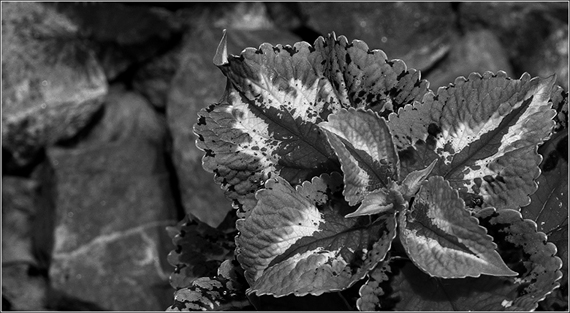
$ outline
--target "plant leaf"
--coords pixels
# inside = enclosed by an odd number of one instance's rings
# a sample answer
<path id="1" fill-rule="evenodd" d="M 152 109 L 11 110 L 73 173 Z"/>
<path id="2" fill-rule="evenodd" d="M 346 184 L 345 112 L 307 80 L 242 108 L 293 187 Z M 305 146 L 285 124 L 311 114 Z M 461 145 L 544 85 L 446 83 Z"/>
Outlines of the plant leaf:
<path id="1" fill-rule="evenodd" d="M 324 172 L 330 172 L 338 168 L 331 162 L 336 158 L 316 123 L 324 119 L 333 110 L 341 107 L 330 82 L 323 76 L 319 56 L 309 44 L 300 41 L 294 47 L 277 45 L 262 44 L 259 49 L 249 48 L 244 50 L 240 56 L 228 56 L 227 62 L 218 66 L 229 79 L 225 94 L 221 102 L 201 111 L 194 129 L 198 137 L 197 146 L 206 152 L 203 160 L 204 168 L 216 174 L 216 179 L 226 191 L 227 197 L 236 201 L 236 205 L 246 212 L 255 205 L 254 194 L 271 175 L 279 174 L 290 182 L 296 184 Z"/>
<path id="2" fill-rule="evenodd" d="M 513 300 L 513 306 L 517 306 L 527 310 L 533 310 L 537 307 L 537 303 L 542 300 L 560 285 L 562 260 L 556 256 L 557 249 L 555 245 L 547 241 L 547 237 L 544 233 L 537 231 L 537 225 L 533 220 L 523 219 L 521 213 L 515 210 L 504 210 L 496 211 L 492 208 L 480 211 L 478 215 L 481 225 L 487 228 L 489 232 L 499 244 L 499 251 L 507 263 L 520 273 L 519 277 L 513 281 L 518 284 L 517 293 L 517 298 Z"/>
<path id="3" fill-rule="evenodd" d="M 391 270 L 389 284 L 381 284 L 382 288 L 391 290 L 393 292 L 380 297 L 380 304 L 384 310 L 421 311 L 428 310 L 451 311 L 497 311 L 501 310 L 526 311 L 534 311 L 542 299 L 558 286 L 561 275 L 560 271 L 561 261 L 555 256 L 556 248 L 553 244 L 547 243 L 545 234 L 537 231 L 536 225 L 532 220 L 523 219 L 520 213 L 514 210 L 497 210 L 489 208 L 479 211 L 479 223 L 487 229 L 489 234 L 493 236 L 498 245 L 498 252 L 508 265 L 520 274 L 516 277 L 500 277 L 483 275 L 477 278 L 445 279 L 430 277 L 411 263 L 397 260 L 389 262 Z"/>
<path id="4" fill-rule="evenodd" d="M 458 189 L 469 206 L 481 205 L 508 209 L 528 205 L 530 201 L 529 195 L 533 194 L 537 188 L 535 180 L 539 174 L 540 157 L 536 152 L 537 146 L 549 137 L 554 124 L 553 118 L 555 114 L 549 101 L 555 77 L 531 79 L 527 73 L 517 80 L 508 79 L 504 72 L 493 73 L 487 72 L 482 76 L 473 72 L 467 79 L 461 77 L 448 87 L 439 89 L 436 95 L 428 92 L 421 101 L 400 110 L 397 114 L 390 115 L 388 124 L 394 136 L 394 141 L 399 152 L 403 174 L 421 168 L 438 158 L 442 160 L 434 170 L 434 174 L 442 176 L 448 180 L 453 188 Z M 470 203 L 473 198 L 483 203 Z"/>
<path id="5" fill-rule="evenodd" d="M 325 68 L 325 74 L 332 82 L 336 89 L 340 99 L 345 103 L 350 103 L 351 107 L 357 108 L 370 109 L 385 117 L 391 112 L 395 112 L 401 107 L 416 100 L 421 100 L 428 90 L 428 82 L 420 79 L 420 72 L 414 69 L 408 69 L 402 60 L 389 60 L 384 52 L 377 49 L 371 50 L 366 43 L 360 40 L 354 40 L 350 42 L 343 36 L 336 38 L 333 32 L 326 40 L 316 40 L 315 45 L 316 49 L 324 52 L 323 58 L 330 63 Z"/>
<path id="6" fill-rule="evenodd" d="M 506 309 L 521 310 L 527 310 L 513 305 L 513 298 L 516 297 L 517 289 L 520 285 L 512 283 L 513 278 L 490 276 L 483 275 L 477 278 L 445 279 L 432 277 L 419 269 L 411 262 L 398 260 L 390 262 L 391 271 L 389 285 L 379 284 L 385 289 L 393 291 L 379 296 L 378 306 L 385 310 L 410 311 L 502 311 Z"/>
<path id="7" fill-rule="evenodd" d="M 369 278 L 365 284 L 360 287 L 359 293 L 360 297 L 358 298 L 356 303 L 358 310 L 363 311 L 379 311 L 381 308 L 379 303 L 380 301 L 379 297 L 385 294 L 384 290 L 380 287 L 380 283 L 390 280 L 387 274 L 390 270 L 389 261 L 383 261 L 376 266 L 369 274 Z"/>
<path id="8" fill-rule="evenodd" d="M 284 179 L 278 177 L 267 181 L 265 188 L 257 193 L 257 205 L 246 219 L 238 220 L 237 225 L 240 234 L 236 239 L 238 260 L 245 270 L 245 276 L 251 287 L 249 292 L 264 295 L 284 296 L 291 294 L 302 296 L 309 294 L 316 295 L 335 290 L 343 290 L 362 278 L 371 269 L 384 258 L 395 235 L 396 222 L 393 214 L 381 222 L 370 224 L 367 219 L 344 219 L 344 213 L 351 209 L 337 200 L 330 202 L 332 195 L 328 194 L 329 200 L 326 205 L 318 205 L 305 196 L 304 188 L 314 190 L 315 186 L 322 185 L 321 178 L 316 178 L 310 183 L 304 183 L 295 189 Z"/>
<path id="9" fill-rule="evenodd" d="M 495 250 L 496 246 L 486 232 L 484 228 L 478 225 L 477 221 L 465 208 L 464 202 L 443 178 L 439 176 L 433 176 L 421 188 L 410 209 L 401 213 L 399 219 L 400 239 L 409 257 L 417 266 L 428 274 L 435 277 L 448 278 L 478 277 L 482 274 L 497 276 L 516 276 L 517 273 L 509 269 Z"/>
<path id="10" fill-rule="evenodd" d="M 543 159 L 540 165 L 541 173 L 537 181 L 538 189 L 536 193 L 531 196 L 531 204 L 521 210 L 523 217 L 534 221 L 538 226 L 538 230 L 545 233 L 548 237 L 550 242 L 554 243 L 558 249 L 557 255 L 563 262 L 562 270 L 563 276 L 562 281 L 567 284 L 568 262 L 568 131 L 567 127 L 568 115 L 568 94 L 560 86 L 556 86 L 551 97 L 553 108 L 557 110 L 555 133 L 552 138 L 545 142 L 538 150 Z"/>
<path id="11" fill-rule="evenodd" d="M 563 129 L 543 145 L 539 150 L 544 157 L 540 166 L 542 173 L 537 180 L 538 186 L 537 192 L 531 196 L 531 204 L 521 209 L 523 217 L 534 221 L 537 225 L 539 231 L 543 232 L 548 236 L 549 240 L 557 246 L 558 250 L 557 255 L 563 260 L 563 274 L 567 276 L 568 260 L 568 164 L 567 159 L 568 153 L 567 146 L 568 140 L 567 129 Z"/>
<path id="12" fill-rule="evenodd" d="M 233 237 L 236 235 L 232 233 L 227 234 L 187 215 L 176 227 L 169 227 L 169 232 L 176 249 L 171 251 L 167 257 L 168 262 L 176 268 L 170 276 L 170 284 L 176 289 L 190 286 L 195 279 L 206 276 L 211 276 L 215 275 L 219 267 L 224 260 L 233 257 L 233 252 L 235 248 Z"/>
<path id="13" fill-rule="evenodd" d="M 318 206 L 324 205 L 329 199 L 329 195 L 333 194 L 342 190 L 342 175 L 336 172 L 329 174 L 323 174 L 319 177 L 313 178 L 310 182 L 306 181 L 302 183 L 301 187 L 295 189 L 297 192 L 308 200 L 315 205 Z"/>
<path id="14" fill-rule="evenodd" d="M 226 260 L 221 264 L 217 275 L 210 277 L 201 277 L 193 281 L 190 286 L 183 288 L 177 290 L 174 295 L 174 303 L 165 311 L 213 311 L 236 310 L 250 310 L 253 308 L 249 302 L 245 292 L 245 287 L 243 278 L 240 274 L 239 263 Z"/>
<path id="15" fill-rule="evenodd" d="M 391 133 L 386 124 L 385 120 L 370 110 L 365 111 L 352 109 L 347 110 L 343 109 L 336 113 L 329 116 L 328 121 L 318 125 L 326 131 L 327 138 L 340 160 L 344 175 L 345 188 L 344 195 L 349 205 L 354 205 L 361 201 L 367 193 L 380 187 L 387 187 L 391 181 L 397 181 L 399 177 L 399 162 L 392 139 Z"/>
<path id="16" fill-rule="evenodd" d="M 427 82 L 419 79 L 419 72 L 412 69 L 408 70 L 403 62 L 398 60 L 389 61 L 381 50 L 369 50 L 365 43 L 355 40 L 350 44 L 344 36 L 337 38 L 333 33 L 326 38 L 319 37 L 312 46 L 305 42 L 299 42 L 291 46 L 263 44 L 257 49 L 248 47 L 238 56 L 228 55 L 224 35 L 213 61 L 228 79 L 225 93 L 220 102 L 201 111 L 194 128 L 197 138 L 196 145 L 206 153 L 202 161 L 205 169 L 215 174 L 215 180 L 222 185 L 227 197 L 233 200 L 241 216 L 255 206 L 255 193 L 269 177 L 279 175 L 294 185 L 326 172 L 340 171 L 336 162 L 336 158 L 323 133 L 316 125 L 341 108 L 357 107 L 370 108 L 386 114 L 416 99 L 420 99 L 427 91 Z"/>
<path id="17" fill-rule="evenodd" d="M 401 184 L 392 184 L 389 189 L 384 188 L 378 189 L 367 194 L 362 201 L 362 202 L 358 209 L 352 213 L 346 215 L 345 218 L 346 218 L 383 213 L 392 210 L 399 211 L 407 206 L 408 201 L 417 193 L 421 185 L 432 171 L 435 165 L 437 160 L 435 160 L 425 169 L 412 172 L 408 174 Z"/>
<path id="18" fill-rule="evenodd" d="M 551 97 L 552 104 L 552 108 L 556 110 L 557 114 L 554 119 L 556 123 L 555 129 L 556 133 L 563 129 L 568 129 L 568 92 L 564 90 L 561 86 L 554 86 Z"/>

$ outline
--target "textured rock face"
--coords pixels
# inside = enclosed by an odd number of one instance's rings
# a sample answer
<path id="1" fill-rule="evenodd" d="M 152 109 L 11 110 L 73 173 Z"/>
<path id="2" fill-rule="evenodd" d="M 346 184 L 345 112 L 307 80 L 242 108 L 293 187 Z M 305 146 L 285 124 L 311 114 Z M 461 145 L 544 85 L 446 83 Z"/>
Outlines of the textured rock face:
<path id="1" fill-rule="evenodd" d="M 31 179 L 3 176 L 2 181 L 2 287 L 3 297 L 10 301 L 12 310 L 45 310 L 47 302 L 46 295 L 48 283 L 45 277 L 27 274 L 38 267 L 38 263 L 33 253 L 33 245 L 32 234 L 35 220 L 37 216 L 36 198 L 37 188 L 37 182 Z"/>
<path id="2" fill-rule="evenodd" d="M 49 7 L 39 3 L 8 3 L 3 5 L 2 52 L 3 79 L 2 106 L 2 146 L 11 156 L 16 165 L 23 166 L 33 160 L 41 147 L 72 137 L 87 124 L 91 117 L 100 107 L 107 92 L 107 82 L 102 70 L 90 51 L 84 48 L 76 38 L 77 27 L 67 19 Z"/>
<path id="3" fill-rule="evenodd" d="M 48 280 L 43 277 L 35 275 L 30 275 L 30 264 L 16 264 L 9 266 L 3 266 L 2 271 L 2 297 L 10 302 L 11 306 L 10 310 L 35 311 L 39 311 L 46 310 L 46 305 L 48 301 L 46 297 L 46 291 L 48 287 Z"/>
<path id="4" fill-rule="evenodd" d="M 169 46 L 180 30 L 180 22 L 170 12 L 158 7 L 147 7 L 131 6 L 121 3 L 99 3 L 95 2 L 89 3 L 83 2 L 79 3 L 55 3 L 57 10 L 73 21 L 78 27 L 78 37 L 88 40 L 108 79 L 112 80 L 153 57 Z"/>
<path id="5" fill-rule="evenodd" d="M 36 217 L 36 206 L 34 202 L 37 184 L 34 180 L 15 177 L 4 176 L 2 179 L 2 263 L 24 263 L 35 264 L 36 262 L 32 252 L 32 233 L 33 221 Z"/>
<path id="6" fill-rule="evenodd" d="M 557 83 L 567 89 L 568 85 L 568 3 L 523 3 L 508 2 L 498 3 L 465 3 L 460 6 L 458 23 L 466 30 L 488 29 L 496 35 L 507 53 L 516 75 L 527 72 L 534 76 L 549 76 L 553 73 L 557 73 Z"/>
<path id="7" fill-rule="evenodd" d="M 95 128 L 82 144 L 74 148 L 50 148 L 47 155 L 54 167 L 57 184 L 55 241 L 50 272 L 53 287 L 75 297 L 96 303 L 109 310 L 160 310 L 165 306 L 156 295 L 156 291 L 168 286 L 168 274 L 171 268 L 166 262 L 166 255 L 172 247 L 165 230 L 166 226 L 175 224 L 177 216 L 161 144 L 161 127 L 150 106 L 141 96 L 114 88 L 106 107 L 107 111 L 100 122 L 99 128 Z M 92 288 L 98 285 L 105 288 Z"/>
<path id="8" fill-rule="evenodd" d="M 435 91 L 438 87 L 446 86 L 454 81 L 457 77 L 462 76 L 467 77 L 470 73 L 488 71 L 496 72 L 501 70 L 509 73 L 513 73 L 508 57 L 499 40 L 490 30 L 480 30 L 478 31 L 470 31 L 463 36 L 458 38 L 446 57 L 437 68 L 431 71 L 426 77 L 430 84 L 430 88 Z"/>

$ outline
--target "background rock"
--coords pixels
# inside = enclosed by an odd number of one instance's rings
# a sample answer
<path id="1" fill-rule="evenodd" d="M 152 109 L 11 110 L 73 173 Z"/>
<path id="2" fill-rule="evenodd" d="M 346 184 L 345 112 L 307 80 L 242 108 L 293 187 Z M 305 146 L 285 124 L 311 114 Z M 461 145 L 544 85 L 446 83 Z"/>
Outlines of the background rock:
<path id="1" fill-rule="evenodd" d="M 487 29 L 491 31 L 497 36 L 507 52 L 514 71 L 513 76 L 518 78 L 524 72 L 528 72 L 533 76 L 549 76 L 553 73 L 557 73 L 557 83 L 567 89 L 568 85 L 568 3 L 507 2 L 463 3 L 459 6 L 459 24 L 464 31 L 483 29 Z"/>
<path id="2" fill-rule="evenodd" d="M 133 84 L 134 89 L 147 98 L 150 103 L 158 109 L 164 111 L 167 103 L 167 97 L 171 84 L 173 78 L 180 65 L 180 57 L 183 44 L 180 44 L 169 52 L 154 59 L 153 61 L 146 64 L 137 71 L 134 77 Z"/>
<path id="3" fill-rule="evenodd" d="M 56 214 L 55 243 L 50 272 L 53 287 L 72 296 L 93 302 L 108 310 L 160 310 L 167 306 L 160 294 L 168 289 L 168 276 L 171 269 L 166 262 L 166 255 L 173 248 L 164 227 L 177 223 L 178 217 L 170 185 L 170 178 L 165 163 L 162 143 L 164 131 L 153 116 L 152 107 L 140 96 L 114 88 L 106 105 L 106 112 L 98 126 L 89 133 L 81 144 L 71 148 L 52 148 L 48 150 L 49 161 L 53 164 L 56 177 Z M 91 288 L 98 285 L 105 288 Z"/>
<path id="4" fill-rule="evenodd" d="M 107 80 L 100 67 L 89 51 L 84 48 L 76 38 L 77 27 L 67 19 L 50 8 L 40 3 L 15 3 L 2 4 L 3 25 L 2 30 L 2 88 L 2 148 L 9 152 L 10 159 L 2 162 L 12 163 L 17 167 L 26 165 L 37 157 L 37 153 L 42 147 L 73 136 L 86 125 L 94 113 L 99 109 L 107 91 Z"/>
<path id="5" fill-rule="evenodd" d="M 36 217 L 35 197 L 36 195 L 37 182 L 33 180 L 16 177 L 3 176 L 2 179 L 2 264 L 11 263 L 17 263 L 36 264 L 36 260 L 32 252 L 32 234 L 33 222 Z"/>
<path id="6" fill-rule="evenodd" d="M 457 39 L 446 57 L 438 66 L 427 74 L 426 78 L 430 83 L 430 89 L 435 90 L 440 87 L 453 83 L 457 77 L 462 76 L 466 77 L 473 72 L 478 72 L 482 74 L 486 71 L 496 72 L 501 70 L 506 72 L 511 75 L 513 72 L 507 55 L 496 35 L 488 30 L 482 30 L 478 31 L 471 31 L 462 36 Z"/>
<path id="7" fill-rule="evenodd" d="M 12 310 L 45 310 L 47 303 L 46 297 L 48 286 L 47 277 L 29 273 L 37 273 L 38 263 L 33 253 L 32 233 L 34 229 L 34 221 L 37 216 L 35 200 L 38 186 L 37 182 L 31 179 L 3 176 L 2 181 L 2 295 L 10 304 Z"/>
<path id="8" fill-rule="evenodd" d="M 48 281 L 45 277 L 31 272 L 32 266 L 29 264 L 22 263 L 2 266 L 2 284 L 3 310 L 6 310 L 4 300 L 10 305 L 9 310 L 36 311 L 41 311 L 46 310 L 48 301 L 47 297 Z"/>
<path id="9" fill-rule="evenodd" d="M 178 41 L 181 30 L 181 24 L 170 11 L 159 7 L 149 6 L 133 6 L 121 3 L 88 3 L 84 2 L 70 3 L 61 2 L 54 5 L 56 9 L 70 19 L 77 25 L 79 30 L 77 36 L 87 41 L 96 53 L 98 59 L 102 65 L 109 80 L 113 80 L 135 66 L 139 66 L 151 58 L 167 51 Z"/>

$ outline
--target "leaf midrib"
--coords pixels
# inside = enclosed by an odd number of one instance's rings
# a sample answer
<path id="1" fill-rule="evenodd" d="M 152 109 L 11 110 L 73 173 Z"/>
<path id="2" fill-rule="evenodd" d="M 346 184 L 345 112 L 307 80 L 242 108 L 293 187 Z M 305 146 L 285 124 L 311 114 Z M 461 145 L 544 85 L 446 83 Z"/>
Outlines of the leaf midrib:
<path id="1" fill-rule="evenodd" d="M 305 249 L 307 246 L 316 244 L 320 246 L 319 244 L 320 242 L 331 241 L 335 240 L 335 237 L 341 236 L 350 233 L 359 231 L 366 230 L 375 224 L 371 224 L 371 225 L 352 227 L 331 235 L 318 238 L 314 236 L 305 236 L 298 239 L 293 245 L 301 239 L 312 237 L 316 239 L 308 243 L 295 248 L 291 250 L 287 250 L 282 254 L 274 258 L 268 265 L 266 270 L 273 266 L 289 259 L 294 255 L 301 250 Z"/>
<path id="2" fill-rule="evenodd" d="M 514 109 L 504 117 L 496 128 L 492 130 L 481 135 L 478 140 L 471 142 L 468 146 L 461 150 L 458 154 L 454 155 L 454 162 L 456 155 L 460 155 L 463 150 L 468 149 L 467 155 L 457 164 L 448 170 L 443 176 L 444 178 L 449 179 L 450 176 L 456 173 L 458 169 L 460 169 L 466 165 L 477 153 L 482 148 L 486 146 L 496 138 L 506 127 L 507 131 L 503 136 L 507 134 L 508 130 L 511 126 L 516 125 L 511 123 L 514 119 L 519 118 L 525 112 L 529 105 L 524 105 L 525 99 L 519 108 Z M 474 152 L 470 152 L 474 145 L 478 145 Z M 483 142 L 483 137 L 488 134 L 491 134 L 486 138 Z M 520 147 L 514 150 L 518 150 L 526 147 Z"/>

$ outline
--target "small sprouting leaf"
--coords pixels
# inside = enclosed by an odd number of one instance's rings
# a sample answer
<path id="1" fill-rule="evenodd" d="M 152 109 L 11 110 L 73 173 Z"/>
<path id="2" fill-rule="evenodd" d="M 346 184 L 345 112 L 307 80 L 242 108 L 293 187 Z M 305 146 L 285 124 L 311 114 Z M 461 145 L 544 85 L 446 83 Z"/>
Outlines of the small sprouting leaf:
<path id="1" fill-rule="evenodd" d="M 346 218 L 383 213 L 392 210 L 399 211 L 405 207 L 407 203 L 418 191 L 421 185 L 432 171 L 435 165 L 437 160 L 434 160 L 426 169 L 415 171 L 411 173 L 403 180 L 401 184 L 393 183 L 390 185 L 390 189 L 384 188 L 378 189 L 367 194 L 363 199 L 361 204 L 357 210 L 345 216 Z"/>
<path id="2" fill-rule="evenodd" d="M 328 122 L 323 122 L 319 126 L 326 130 L 327 138 L 340 160 L 344 175 L 345 185 L 344 195 L 349 205 L 354 205 L 361 201 L 368 192 L 383 187 L 388 187 L 390 182 L 399 180 L 399 162 L 390 131 L 387 126 L 385 120 L 373 112 L 353 109 L 347 110 L 343 109 L 328 117 Z"/>
<path id="3" fill-rule="evenodd" d="M 226 260 L 221 265 L 217 275 L 210 277 L 201 277 L 193 281 L 191 285 L 177 290 L 174 295 L 174 303 L 165 311 L 212 311 L 235 310 L 250 310 L 253 308 L 249 302 L 245 293 L 245 283 L 239 273 L 240 272 L 239 263 Z"/>
<path id="4" fill-rule="evenodd" d="M 389 194 L 394 191 L 383 188 L 381 188 L 366 195 L 357 210 L 349 214 L 345 215 L 345 218 L 357 217 L 360 216 L 377 214 L 386 212 L 394 208 L 394 203 L 393 199 L 394 197 Z"/>
<path id="5" fill-rule="evenodd" d="M 213 60 L 214 65 L 219 66 L 220 66 L 224 65 L 228 63 L 228 59 L 227 38 L 227 34 L 225 29 L 224 28 L 222 38 L 220 42 L 216 51 L 216 53 Z"/>
<path id="6" fill-rule="evenodd" d="M 383 261 L 374 269 L 369 273 L 369 277 L 366 283 L 362 285 L 359 291 L 360 296 L 356 302 L 357 308 L 361 311 L 378 311 L 382 308 L 379 303 L 380 301 L 379 297 L 384 295 L 384 290 L 379 286 L 381 282 L 390 280 L 387 274 L 390 270 L 389 261 Z"/>
<path id="7" fill-rule="evenodd" d="M 535 180 L 539 174 L 540 156 L 536 153 L 538 145 L 549 137 L 554 125 L 553 117 L 557 113 L 551 109 L 550 96 L 555 77 L 530 79 L 530 75 L 524 73 L 519 80 L 508 79 L 504 72 L 493 73 L 487 72 L 481 76 L 473 72 L 467 79 L 461 77 L 448 87 L 439 89 L 436 95 L 432 93 L 426 94 L 422 101 L 405 107 L 396 114 L 390 115 L 388 124 L 394 136 L 394 141 L 400 154 L 401 170 L 403 174 L 425 167 L 435 159 L 441 159 L 433 173 L 445 177 L 455 189 L 459 190 L 464 199 L 481 197 L 482 207 L 492 206 L 503 209 L 516 208 L 530 204 L 529 196 L 535 192 L 537 187 Z"/>
<path id="8" fill-rule="evenodd" d="M 277 296 L 292 294 L 303 296 L 308 294 L 319 295 L 326 292 L 348 288 L 357 281 L 385 257 L 395 236 L 396 221 L 393 214 L 382 221 L 370 224 L 368 219 L 344 219 L 344 215 L 350 208 L 338 200 L 331 204 L 330 197 L 324 206 L 319 198 L 306 197 L 303 189 L 308 188 L 314 190 L 316 186 L 323 186 L 320 190 L 330 189 L 317 178 L 294 188 L 286 181 L 278 177 L 267 181 L 265 188 L 257 192 L 257 204 L 246 219 L 238 220 L 237 227 L 240 233 L 236 239 L 238 260 L 245 270 L 245 276 L 251 287 L 249 292 L 255 292 L 258 296 L 267 294 Z"/>
<path id="9" fill-rule="evenodd" d="M 170 227 L 169 232 L 176 249 L 171 251 L 167 257 L 168 262 L 175 267 L 174 271 L 170 277 L 170 284 L 176 289 L 189 286 L 195 279 L 206 276 L 211 276 L 215 275 L 218 268 L 223 261 L 232 257 L 235 246 L 232 239 L 234 235 L 233 233 L 227 234 L 187 215 L 176 227 Z"/>
<path id="10" fill-rule="evenodd" d="M 432 162 L 428 167 L 424 169 L 411 172 L 404 178 L 399 189 L 399 190 L 403 197 L 407 200 L 414 196 L 419 190 L 422 184 L 432 172 L 438 160 L 437 159 L 432 161 Z"/>
<path id="11" fill-rule="evenodd" d="M 434 277 L 451 278 L 478 277 L 482 274 L 497 276 L 516 276 L 517 273 L 508 268 L 495 250 L 497 246 L 493 242 L 491 237 L 486 234 L 485 228 L 479 226 L 476 218 L 472 217 L 465 207 L 463 200 L 459 198 L 458 194 L 441 176 L 433 176 L 421 188 L 410 209 L 401 213 L 399 220 L 400 239 L 410 259 L 422 270 Z"/>

